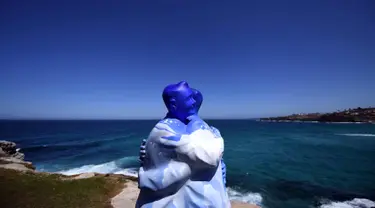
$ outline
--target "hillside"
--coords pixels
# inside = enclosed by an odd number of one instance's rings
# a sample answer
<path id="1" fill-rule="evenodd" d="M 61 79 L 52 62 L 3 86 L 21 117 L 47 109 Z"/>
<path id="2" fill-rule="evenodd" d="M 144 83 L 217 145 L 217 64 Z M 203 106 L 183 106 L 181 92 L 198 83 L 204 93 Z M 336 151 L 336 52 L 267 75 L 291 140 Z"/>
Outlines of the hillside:
<path id="1" fill-rule="evenodd" d="M 298 114 L 294 114 L 286 116 L 274 117 L 262 118 L 258 120 L 262 121 L 272 121 L 276 122 L 295 121 L 300 121 L 304 122 L 308 121 L 327 122 L 354 122 L 371 123 L 375 123 L 375 108 L 373 107 L 363 108 L 359 107 L 357 108 L 341 110 L 335 112 L 327 113 L 316 113 Z"/>

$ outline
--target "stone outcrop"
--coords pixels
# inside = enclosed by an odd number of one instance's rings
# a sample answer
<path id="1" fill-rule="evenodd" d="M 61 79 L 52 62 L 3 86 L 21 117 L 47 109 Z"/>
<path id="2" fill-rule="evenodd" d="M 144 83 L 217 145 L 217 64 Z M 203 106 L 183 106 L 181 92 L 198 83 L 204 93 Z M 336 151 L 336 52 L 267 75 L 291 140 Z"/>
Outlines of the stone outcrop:
<path id="1" fill-rule="evenodd" d="M 24 154 L 18 151 L 20 150 L 16 148 L 16 144 L 13 142 L 1 140 L 0 143 L 0 149 L 3 151 L 0 151 L 0 156 L 3 157 L 7 157 L 5 156 L 16 158 L 22 160 L 24 160 Z"/>
<path id="2" fill-rule="evenodd" d="M 83 174 L 79 174 L 79 175 L 74 177 L 74 179 L 81 179 L 90 178 L 95 176 L 95 173 L 81 173 Z"/>
<path id="3" fill-rule="evenodd" d="M 238 201 L 236 201 L 232 200 L 231 203 L 231 207 L 234 208 L 261 208 L 258 206 L 254 205 Z"/>
<path id="4" fill-rule="evenodd" d="M 0 146 L 0 157 L 6 157 L 7 155 L 7 153 L 3 151 L 3 150 Z"/>
<path id="5" fill-rule="evenodd" d="M 19 148 L 16 147 L 16 143 L 8 141 L 1 140 L 0 143 L 0 168 L 15 169 L 15 170 L 26 171 L 34 171 L 35 169 L 31 162 L 24 161 L 24 154 L 20 152 L 19 153 Z"/>
<path id="6" fill-rule="evenodd" d="M 3 150 L 5 152 L 8 154 L 10 154 L 10 155 L 15 153 L 16 151 L 16 144 L 13 142 L 2 140 L 0 140 L 0 146 Z"/>

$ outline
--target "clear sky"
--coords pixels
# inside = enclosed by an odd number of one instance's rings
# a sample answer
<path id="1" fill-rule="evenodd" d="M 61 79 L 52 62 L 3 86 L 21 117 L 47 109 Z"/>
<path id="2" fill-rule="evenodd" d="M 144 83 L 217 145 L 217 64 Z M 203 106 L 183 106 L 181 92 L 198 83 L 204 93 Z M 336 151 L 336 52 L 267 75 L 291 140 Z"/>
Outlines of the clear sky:
<path id="1" fill-rule="evenodd" d="M 161 118 L 166 112 L 161 96 L 163 88 L 168 84 L 184 80 L 203 93 L 204 99 L 200 114 L 203 118 L 236 118 L 270 116 L 304 112 L 324 112 L 351 107 L 375 105 L 375 1 L 368 0 L 262 1 L 172 0 L 150 1 L 135 0 L 131 1 L 87 1 L 71 0 L 57 1 L 19 0 L 0 2 L 0 53 L 0 118 L 94 118 L 107 119 L 130 118 Z"/>

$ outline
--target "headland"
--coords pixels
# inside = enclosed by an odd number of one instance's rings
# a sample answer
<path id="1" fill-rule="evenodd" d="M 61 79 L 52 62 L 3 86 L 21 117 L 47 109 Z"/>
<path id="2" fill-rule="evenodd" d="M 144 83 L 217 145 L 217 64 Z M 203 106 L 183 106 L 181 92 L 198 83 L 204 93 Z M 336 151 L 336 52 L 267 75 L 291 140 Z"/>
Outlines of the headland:
<path id="1" fill-rule="evenodd" d="M 336 112 L 322 113 L 306 113 L 294 114 L 286 116 L 272 117 L 264 118 L 260 118 L 259 121 L 278 122 L 308 122 L 337 123 L 370 123 L 375 124 L 375 107 L 370 107 L 364 108 L 358 107 L 356 108 L 352 108 L 341 110 L 337 110 Z"/>

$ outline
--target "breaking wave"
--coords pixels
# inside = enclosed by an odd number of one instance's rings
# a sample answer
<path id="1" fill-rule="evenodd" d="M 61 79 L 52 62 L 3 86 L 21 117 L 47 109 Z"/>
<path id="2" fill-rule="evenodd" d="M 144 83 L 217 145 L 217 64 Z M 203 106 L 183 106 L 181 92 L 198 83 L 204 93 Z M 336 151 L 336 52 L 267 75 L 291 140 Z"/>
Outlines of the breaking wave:
<path id="1" fill-rule="evenodd" d="M 354 133 L 350 133 L 348 134 L 339 134 L 337 135 L 345 136 L 360 137 L 375 137 L 375 134 L 365 134 L 357 133 L 359 134 Z"/>
<path id="2" fill-rule="evenodd" d="M 93 172 L 100 173 L 104 174 L 109 173 L 121 174 L 126 175 L 133 176 L 137 177 L 137 169 L 136 167 L 138 163 L 138 157 L 133 156 L 131 157 L 126 157 L 113 161 L 101 164 L 95 165 L 86 165 L 79 167 L 61 171 L 58 172 L 65 175 L 74 175 L 84 173 Z"/>
<path id="3" fill-rule="evenodd" d="M 131 157 L 126 157 L 113 161 L 107 163 L 86 165 L 79 167 L 61 171 L 57 172 L 66 175 L 73 175 L 85 173 L 94 172 L 104 174 L 108 173 L 121 174 L 125 175 L 130 176 L 138 177 L 138 170 L 137 166 L 138 162 L 138 157 L 133 156 Z M 246 203 L 253 204 L 260 206 L 262 202 L 262 197 L 259 193 L 245 192 L 240 192 L 228 187 L 227 192 L 230 200 L 234 200 Z"/>
<path id="4" fill-rule="evenodd" d="M 242 193 L 233 189 L 229 187 L 228 186 L 227 191 L 228 195 L 230 200 L 234 200 L 250 204 L 254 204 L 260 206 L 262 205 L 262 198 L 261 194 L 257 193 L 250 192 L 246 192 Z"/>
<path id="5" fill-rule="evenodd" d="M 375 207 L 375 202 L 368 199 L 360 198 L 354 198 L 353 200 L 340 202 L 329 202 L 324 204 L 319 207 L 321 208 L 370 208 Z"/>

